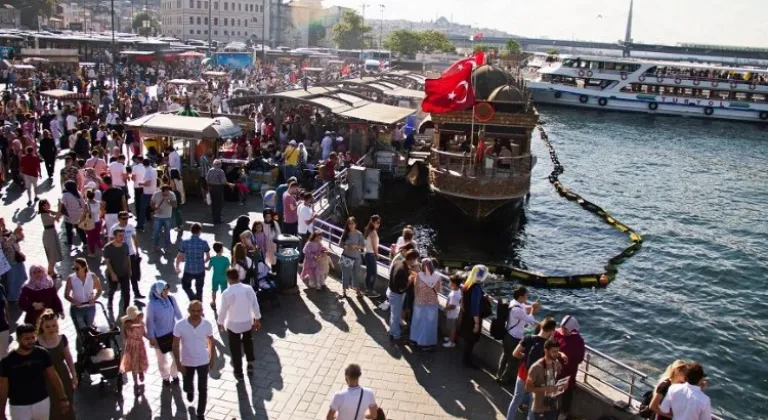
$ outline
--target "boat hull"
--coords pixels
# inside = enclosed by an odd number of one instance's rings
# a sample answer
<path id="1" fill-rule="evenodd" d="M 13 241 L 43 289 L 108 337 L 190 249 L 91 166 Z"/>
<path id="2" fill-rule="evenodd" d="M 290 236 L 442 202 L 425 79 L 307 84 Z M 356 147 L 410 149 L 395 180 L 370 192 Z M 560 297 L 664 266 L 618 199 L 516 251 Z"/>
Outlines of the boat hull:
<path id="1" fill-rule="evenodd" d="M 466 218 L 474 222 L 487 222 L 505 218 L 506 215 L 513 215 L 521 206 L 524 201 L 525 197 L 518 197 L 510 199 L 496 200 L 481 200 L 459 197 L 443 193 L 432 188 L 431 191 L 438 196 L 454 205 Z"/>
<path id="2" fill-rule="evenodd" d="M 626 93 L 604 92 L 593 90 L 535 82 L 529 84 L 533 100 L 536 104 L 547 104 L 606 111 L 618 111 L 711 119 L 739 121 L 761 123 L 768 123 L 768 105 L 733 103 L 727 101 L 677 97 L 670 97 L 661 95 Z"/>

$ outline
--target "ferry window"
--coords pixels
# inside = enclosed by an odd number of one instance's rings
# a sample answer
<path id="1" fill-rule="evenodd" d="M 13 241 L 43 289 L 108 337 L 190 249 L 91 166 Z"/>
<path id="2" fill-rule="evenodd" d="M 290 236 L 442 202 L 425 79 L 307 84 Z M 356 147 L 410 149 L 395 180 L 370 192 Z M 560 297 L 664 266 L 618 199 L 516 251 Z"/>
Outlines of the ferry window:
<path id="1" fill-rule="evenodd" d="M 200 0 L 199 0 L 197 2 L 197 8 L 199 9 L 203 8 L 201 7 L 202 5 Z"/>
<path id="2" fill-rule="evenodd" d="M 209 8 L 209 4 L 206 0 L 204 3 L 203 1 L 203 8 L 207 10 Z"/>
<path id="3" fill-rule="evenodd" d="M 207 35 L 208 34 L 208 30 L 204 30 L 204 34 Z"/>
<path id="4" fill-rule="evenodd" d="M 228 18 L 225 17 L 223 20 L 223 26 L 228 26 Z"/>
<path id="5" fill-rule="evenodd" d="M 189 30 L 190 35 L 194 35 L 194 30 L 189 29 L 191 30 Z"/>
<path id="6" fill-rule="evenodd" d="M 207 17 L 205 17 L 204 20 L 204 24 L 207 25 L 209 24 L 209 21 Z"/>
<path id="7" fill-rule="evenodd" d="M 198 35 L 201 34 L 201 31 L 198 29 L 196 32 Z"/>
<path id="8" fill-rule="evenodd" d="M 217 2 L 213 2 L 213 8 L 214 10 L 218 10 L 219 6 L 219 3 Z"/>
<path id="9" fill-rule="evenodd" d="M 213 18 L 213 25 L 218 26 L 219 24 L 218 18 Z"/>
<path id="10" fill-rule="evenodd" d="M 224 30 L 224 35 L 228 35 L 228 31 L 226 30 Z"/>
<path id="11" fill-rule="evenodd" d="M 242 11 L 242 3 L 238 3 L 238 11 Z"/>
<path id="12" fill-rule="evenodd" d="M 194 17 L 190 16 L 189 19 L 189 24 L 194 24 Z"/>
<path id="13" fill-rule="evenodd" d="M 228 10 L 228 3 L 226 2 L 224 2 L 224 10 Z"/>
<path id="14" fill-rule="evenodd" d="M 202 24 L 201 23 L 201 17 L 198 16 L 196 19 L 197 26 L 198 25 Z"/>
<path id="15" fill-rule="evenodd" d="M 214 35 L 218 35 L 218 30 L 214 30 Z"/>
<path id="16" fill-rule="evenodd" d="M 194 0 L 189 0 L 189 7 L 190 9 L 194 8 Z"/>
<path id="17" fill-rule="evenodd" d="M 247 27 L 247 19 L 243 20 L 244 25 L 243 26 Z"/>

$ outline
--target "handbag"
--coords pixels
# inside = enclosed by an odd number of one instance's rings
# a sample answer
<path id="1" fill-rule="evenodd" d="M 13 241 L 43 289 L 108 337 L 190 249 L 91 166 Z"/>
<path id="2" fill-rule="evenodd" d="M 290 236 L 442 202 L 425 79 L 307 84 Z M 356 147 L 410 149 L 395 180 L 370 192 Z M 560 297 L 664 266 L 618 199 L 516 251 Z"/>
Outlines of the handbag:
<path id="1" fill-rule="evenodd" d="M 86 208 L 83 213 L 77 227 L 85 231 L 89 231 L 95 228 L 95 224 L 93 220 L 89 209 Z"/>
<path id="2" fill-rule="evenodd" d="M 361 404 L 364 392 L 364 390 L 361 386 L 360 388 L 360 395 L 356 411 L 355 410 L 355 415 L 351 418 L 356 419 L 357 419 Z"/>
<path id="3" fill-rule="evenodd" d="M 340 262 L 341 267 L 348 268 L 354 267 L 356 260 L 353 258 L 346 256 L 342 254 L 339 259 L 339 264 Z"/>
<path id="4" fill-rule="evenodd" d="M 173 334 L 172 332 L 165 335 L 156 338 L 157 344 L 158 342 L 158 347 L 163 354 L 168 353 L 172 351 L 173 341 Z"/>

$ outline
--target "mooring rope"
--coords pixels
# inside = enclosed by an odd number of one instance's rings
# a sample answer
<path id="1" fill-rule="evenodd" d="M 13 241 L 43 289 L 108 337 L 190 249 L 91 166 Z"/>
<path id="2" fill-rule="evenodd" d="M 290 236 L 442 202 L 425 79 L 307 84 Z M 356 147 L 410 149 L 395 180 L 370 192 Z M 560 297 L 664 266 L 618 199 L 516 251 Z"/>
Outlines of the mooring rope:
<path id="1" fill-rule="evenodd" d="M 564 167 L 560 162 L 556 151 L 549 140 L 548 136 L 543 127 L 539 127 L 540 136 L 548 151 L 554 167 L 549 176 L 549 181 L 560 195 L 570 201 L 574 201 L 586 210 L 601 218 L 605 222 L 627 235 L 632 243 L 621 252 L 609 259 L 604 272 L 600 273 L 582 274 L 559 276 L 549 276 L 505 265 L 486 264 L 490 272 L 513 278 L 523 284 L 539 287 L 564 288 L 605 287 L 614 279 L 618 270 L 617 266 L 637 252 L 642 247 L 642 239 L 641 235 L 609 214 L 605 210 L 565 187 L 559 180 L 559 176 L 564 173 Z M 462 269 L 477 263 L 452 260 L 442 260 L 443 265 L 447 268 Z"/>

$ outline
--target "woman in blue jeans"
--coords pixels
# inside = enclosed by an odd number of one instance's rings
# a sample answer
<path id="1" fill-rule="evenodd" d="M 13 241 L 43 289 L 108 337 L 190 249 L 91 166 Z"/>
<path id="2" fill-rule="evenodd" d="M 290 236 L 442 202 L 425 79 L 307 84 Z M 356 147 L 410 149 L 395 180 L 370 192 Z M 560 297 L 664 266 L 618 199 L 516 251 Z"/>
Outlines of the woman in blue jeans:
<path id="1" fill-rule="evenodd" d="M 374 288 L 377 277 L 377 267 L 379 240 L 378 231 L 381 224 L 381 219 L 379 215 L 371 216 L 363 234 L 365 241 L 365 248 L 364 261 L 366 268 L 365 285 L 367 294 L 371 297 L 378 297 L 379 295 L 375 292 Z"/>
<path id="2" fill-rule="evenodd" d="M 75 272 L 67 278 L 65 289 L 65 299 L 71 303 L 70 314 L 73 323 L 77 329 L 86 328 L 93 325 L 95 317 L 95 308 L 94 304 L 99 298 L 103 292 L 102 286 L 98 276 L 89 271 L 88 264 L 84 258 L 77 258 L 74 262 L 74 268 Z"/>
<path id="3" fill-rule="evenodd" d="M 342 280 L 343 292 L 339 299 L 345 299 L 347 296 L 346 292 L 347 288 L 356 289 L 358 297 L 362 296 L 359 281 L 361 269 L 361 251 L 365 249 L 365 241 L 361 232 L 356 227 L 357 225 L 354 217 L 349 217 L 346 222 L 340 240 L 340 246 L 344 247 L 340 259 L 340 263 L 342 274 Z"/>

